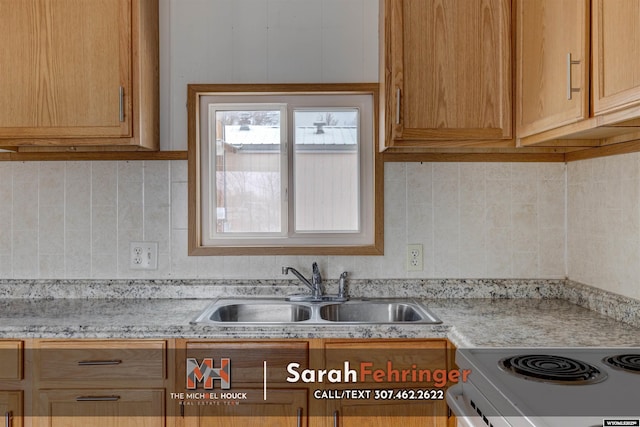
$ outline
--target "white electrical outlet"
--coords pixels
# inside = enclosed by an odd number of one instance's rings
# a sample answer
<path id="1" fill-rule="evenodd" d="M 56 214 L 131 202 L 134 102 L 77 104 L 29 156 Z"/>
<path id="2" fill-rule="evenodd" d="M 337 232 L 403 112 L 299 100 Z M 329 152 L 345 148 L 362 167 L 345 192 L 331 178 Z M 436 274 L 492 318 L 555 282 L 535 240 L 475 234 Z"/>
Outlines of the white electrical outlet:
<path id="1" fill-rule="evenodd" d="M 130 269 L 135 270 L 156 270 L 158 267 L 158 242 L 130 242 Z"/>
<path id="2" fill-rule="evenodd" d="M 409 244 L 407 247 L 407 271 L 423 271 L 423 244 Z"/>

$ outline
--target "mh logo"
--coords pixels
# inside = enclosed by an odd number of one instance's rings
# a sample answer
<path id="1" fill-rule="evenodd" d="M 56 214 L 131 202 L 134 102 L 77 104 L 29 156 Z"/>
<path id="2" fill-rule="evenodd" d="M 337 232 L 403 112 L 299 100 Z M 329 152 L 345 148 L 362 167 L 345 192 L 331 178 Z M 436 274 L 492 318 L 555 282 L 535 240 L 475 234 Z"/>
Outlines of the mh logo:
<path id="1" fill-rule="evenodd" d="M 214 389 L 214 380 L 221 380 L 221 389 L 230 389 L 231 385 L 230 372 L 230 359 L 226 358 L 222 358 L 220 368 L 214 368 L 213 358 L 204 358 L 201 364 L 194 358 L 187 358 L 186 365 L 187 389 L 196 390 L 198 382 L 204 382 L 203 388 L 209 390 Z"/>

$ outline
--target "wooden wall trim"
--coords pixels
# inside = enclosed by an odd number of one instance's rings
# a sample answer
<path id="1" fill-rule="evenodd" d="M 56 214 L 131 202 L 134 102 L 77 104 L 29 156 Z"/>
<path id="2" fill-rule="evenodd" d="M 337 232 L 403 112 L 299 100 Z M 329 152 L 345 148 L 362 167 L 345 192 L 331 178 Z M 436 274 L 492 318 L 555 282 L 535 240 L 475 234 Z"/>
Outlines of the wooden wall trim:
<path id="1" fill-rule="evenodd" d="M 640 151 L 640 140 L 633 141 L 604 146 L 596 148 L 577 151 L 572 152 L 565 155 L 567 163 L 568 162 L 583 160 L 614 155 L 631 153 Z"/>
<path id="2" fill-rule="evenodd" d="M 160 151 L 154 152 L 134 151 L 126 152 L 0 152 L 0 161 L 101 161 L 147 160 L 145 161 L 164 160 L 187 160 L 187 151 Z"/>
<path id="3" fill-rule="evenodd" d="M 384 161 L 387 162 L 565 162 L 565 153 L 406 153 L 384 153 Z"/>

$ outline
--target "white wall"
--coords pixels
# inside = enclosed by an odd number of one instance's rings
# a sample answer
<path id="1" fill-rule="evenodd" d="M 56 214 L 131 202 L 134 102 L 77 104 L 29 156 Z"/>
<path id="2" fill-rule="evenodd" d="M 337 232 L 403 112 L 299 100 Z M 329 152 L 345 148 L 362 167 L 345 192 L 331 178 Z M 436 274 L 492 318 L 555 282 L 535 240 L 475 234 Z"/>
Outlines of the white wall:
<path id="1" fill-rule="evenodd" d="M 308 268 L 315 257 L 187 257 L 186 161 L 168 162 L 66 162 L 0 163 L 0 278 L 191 278 L 280 278 L 280 265 Z M 360 278 L 444 277 L 535 278 L 565 277 L 564 187 L 565 168 L 564 164 L 535 164 L 402 163 L 386 165 L 385 202 L 385 257 L 318 257 L 327 277 L 336 277 L 343 269 Z M 277 82 L 377 82 L 377 0 L 161 0 L 161 144 L 163 149 L 186 149 L 186 83 Z M 128 253 L 130 240 L 159 241 L 159 270 L 147 274 L 128 270 Z M 405 271 L 406 243 L 423 243 L 425 255 L 425 271 L 410 274 Z"/>
<path id="2" fill-rule="evenodd" d="M 568 253 L 569 277 L 574 280 L 595 286 L 633 298 L 640 298 L 640 152 L 569 163 L 568 168 Z"/>
<path id="3" fill-rule="evenodd" d="M 187 121 L 185 108 L 187 83 L 305 83 L 378 82 L 378 0 L 160 0 L 161 88 L 161 149 L 166 150 L 186 150 Z"/>

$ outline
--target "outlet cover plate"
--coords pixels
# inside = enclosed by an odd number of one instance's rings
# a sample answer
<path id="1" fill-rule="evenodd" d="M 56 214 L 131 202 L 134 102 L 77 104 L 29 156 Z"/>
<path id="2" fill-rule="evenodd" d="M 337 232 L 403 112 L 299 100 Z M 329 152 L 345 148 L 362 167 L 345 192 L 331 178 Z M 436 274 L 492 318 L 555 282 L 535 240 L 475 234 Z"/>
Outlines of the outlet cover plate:
<path id="1" fill-rule="evenodd" d="M 423 271 L 423 244 L 408 244 L 407 247 L 407 271 Z"/>
<path id="2" fill-rule="evenodd" d="M 157 270 L 158 266 L 158 242 L 130 242 L 130 269 L 135 270 Z"/>

